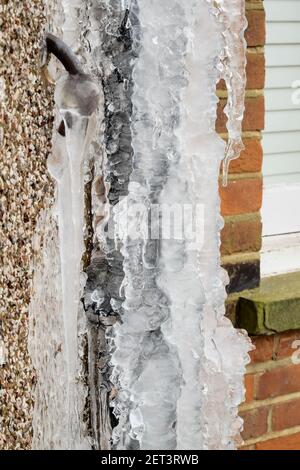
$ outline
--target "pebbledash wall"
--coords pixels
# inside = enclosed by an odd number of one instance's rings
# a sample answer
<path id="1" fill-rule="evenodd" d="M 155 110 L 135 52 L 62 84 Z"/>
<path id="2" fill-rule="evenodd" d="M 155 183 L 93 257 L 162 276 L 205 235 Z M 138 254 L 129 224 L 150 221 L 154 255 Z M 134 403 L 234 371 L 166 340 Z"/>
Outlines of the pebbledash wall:
<path id="1" fill-rule="evenodd" d="M 42 0 L 0 0 L 0 76 L 5 88 L 0 99 L 0 346 L 2 352 L 5 345 L 5 359 L 1 353 L 0 376 L 0 449 L 29 449 L 31 444 L 32 428 L 32 388 L 36 378 L 31 365 L 27 349 L 28 311 L 30 297 L 32 246 L 32 239 L 37 219 L 41 210 L 51 203 L 53 191 L 52 183 L 46 169 L 46 160 L 51 147 L 52 119 L 53 104 L 51 90 L 46 90 L 41 82 L 39 69 L 40 43 L 44 19 L 44 5 Z"/>
<path id="2" fill-rule="evenodd" d="M 260 256 L 262 227 L 260 213 L 262 201 L 262 157 L 261 132 L 264 126 L 264 85 L 265 65 L 264 61 L 265 17 L 262 0 L 247 1 L 248 29 L 246 35 L 248 50 L 246 109 L 243 126 L 245 149 L 240 158 L 231 164 L 228 187 L 220 189 L 225 226 L 222 235 L 222 248 L 223 264 L 230 276 L 227 307 L 228 315 L 236 325 L 247 328 L 257 349 L 251 353 L 251 361 L 245 378 L 246 400 L 239 411 L 245 422 L 243 435 L 245 444 L 242 449 L 300 449 L 300 374 L 299 355 L 295 358 L 294 340 L 300 340 L 299 309 L 297 293 L 292 297 L 293 289 L 297 291 L 300 280 L 291 275 L 276 279 L 260 281 Z M 42 0 L 24 0 L 21 5 L 13 0 L 4 0 L 0 6 L 3 37 L 1 41 L 1 71 L 6 84 L 6 97 L 1 105 L 1 120 L 4 127 L 0 160 L 1 169 L 0 182 L 1 215 L 0 288 L 0 341 L 4 340 L 6 351 L 6 363 L 0 367 L 0 449 L 30 449 L 32 402 L 31 391 L 35 378 L 26 348 L 28 315 L 28 306 L 30 298 L 30 261 L 32 254 L 31 241 L 36 220 L 41 209 L 51 203 L 52 185 L 47 175 L 45 163 L 50 148 L 52 117 L 48 109 L 52 109 L 50 90 L 44 91 L 39 77 L 38 64 L 40 32 L 44 20 Z M 218 89 L 220 104 L 216 128 L 226 138 L 225 117 L 222 111 L 226 102 L 226 91 L 221 83 Z"/>

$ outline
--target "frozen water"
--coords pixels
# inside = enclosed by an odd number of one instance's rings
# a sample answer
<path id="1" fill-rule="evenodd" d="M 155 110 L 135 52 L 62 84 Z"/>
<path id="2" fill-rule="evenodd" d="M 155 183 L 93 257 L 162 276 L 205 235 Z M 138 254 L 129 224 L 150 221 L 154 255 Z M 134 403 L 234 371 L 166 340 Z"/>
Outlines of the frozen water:
<path id="1" fill-rule="evenodd" d="M 67 75 L 60 78 L 56 87 L 55 98 L 59 113 L 64 122 L 65 136 L 57 135 L 54 151 L 55 161 L 50 159 L 48 163 L 49 170 L 54 178 L 57 174 L 57 206 L 59 233 L 59 239 L 62 285 L 62 312 L 64 323 L 64 327 L 68 384 L 67 392 L 70 418 L 77 414 L 75 394 L 78 358 L 78 315 L 83 286 L 81 282 L 81 265 L 84 248 L 84 172 L 83 165 L 95 128 L 95 112 L 100 103 L 100 94 L 99 87 L 89 77 L 83 76 L 71 77 Z M 71 433 L 76 433 L 72 428 Z"/>
<path id="2" fill-rule="evenodd" d="M 221 220 L 219 213 L 218 179 L 220 164 L 224 156 L 224 144 L 215 132 L 216 108 L 216 83 L 225 76 L 229 91 L 228 119 L 229 143 L 225 164 L 225 180 L 232 147 L 236 150 L 241 139 L 241 120 L 243 108 L 243 86 L 244 44 L 242 38 L 244 26 L 243 2 L 214 2 L 187 0 L 183 2 L 138 0 L 141 43 L 133 74 L 132 146 L 134 151 L 133 169 L 127 200 L 128 212 L 126 217 L 120 215 L 120 230 L 125 276 L 124 283 L 125 301 L 123 305 L 122 323 L 114 327 L 113 380 L 121 391 L 113 403 L 119 422 L 113 433 L 115 446 L 120 449 L 133 445 L 128 436 L 137 440 L 141 449 L 234 449 L 242 423 L 237 414 L 237 406 L 244 398 L 243 376 L 248 358 L 249 342 L 243 334 L 235 330 L 229 320 L 225 319 L 226 278 L 221 268 L 219 256 Z M 147 231 L 147 219 L 130 218 L 131 209 L 137 204 L 147 207 L 156 202 L 169 205 L 197 204 L 204 208 L 204 244 L 196 247 L 186 238 L 182 240 L 161 239 L 155 243 L 144 238 Z M 144 254 L 156 244 L 159 257 L 149 264 Z M 239 88 L 235 89 L 238 73 L 240 78 Z M 233 60 L 232 54 L 239 54 Z"/>
<path id="3" fill-rule="evenodd" d="M 89 357 L 89 369 L 96 372 L 90 379 L 92 423 L 96 448 L 106 449 L 110 447 L 111 427 L 108 394 L 112 396 L 116 393 L 109 380 L 110 374 L 108 345 L 105 339 L 105 334 L 122 312 L 123 295 L 121 287 L 124 275 L 123 266 L 123 258 L 114 240 L 114 213 L 113 208 L 121 198 L 127 195 L 127 189 L 132 166 L 131 130 L 130 128 L 132 84 L 132 69 L 139 47 L 137 37 L 131 32 L 137 30 L 137 16 L 135 4 L 133 1 L 129 19 L 127 7 L 117 0 L 98 1 L 100 0 L 84 1 L 84 14 L 82 20 L 82 42 L 85 48 L 85 59 L 99 82 L 103 85 L 105 108 L 103 127 L 97 131 L 92 147 L 93 175 L 91 196 L 93 237 L 93 244 L 90 264 L 87 270 L 88 278 L 84 294 L 85 309 L 90 322 L 89 343 L 97 346 Z M 100 347 L 101 353 L 100 359 L 98 351 Z"/>
<path id="4" fill-rule="evenodd" d="M 57 183 L 57 198 L 54 215 L 44 215 L 45 242 L 37 264 L 34 283 L 36 292 L 32 305 L 31 352 L 38 375 L 34 428 L 36 448 L 88 448 L 82 414 L 86 391 L 80 382 L 83 326 L 81 299 L 88 320 L 87 335 L 89 394 L 93 447 L 127 449 L 234 449 L 237 445 L 242 424 L 237 412 L 244 395 L 243 377 L 250 344 L 245 334 L 234 329 L 230 321 L 225 318 L 225 307 L 227 275 L 220 267 L 220 231 L 222 227 L 218 189 L 219 171 L 224 156 L 224 184 L 227 179 L 228 163 L 240 152 L 245 80 L 244 0 L 76 0 L 60 0 L 66 19 L 62 29 L 64 38 L 81 56 L 93 77 L 62 75 L 56 87 L 57 127 L 63 119 L 65 136 L 55 133 L 49 170 Z M 147 234 L 160 228 L 152 221 L 153 207 L 170 207 L 174 204 L 203 215 L 196 240 L 191 239 L 190 232 L 197 221 L 187 222 L 182 237 L 168 237 L 166 232 L 152 240 Z M 227 148 L 215 131 L 217 102 L 216 85 L 224 77 L 228 88 L 227 125 L 229 138 Z M 40 353 L 47 325 L 51 325 L 51 347 Z M 89 261 L 83 277 L 82 254 L 87 240 Z M 84 183 L 90 184 L 89 203 L 84 197 Z M 117 420 L 111 422 L 109 404 Z M 53 220 L 55 215 L 58 221 L 58 235 Z M 56 29 L 59 15 L 55 14 Z"/>
<path id="5" fill-rule="evenodd" d="M 55 96 L 57 111 L 53 139 L 53 151 L 48 161 L 48 169 L 56 181 L 56 202 L 51 212 L 42 214 L 35 241 L 38 254 L 35 261 L 34 293 L 31 305 L 31 322 L 29 347 L 38 378 L 35 394 L 34 431 L 33 447 L 48 449 L 72 449 L 89 448 L 84 420 L 84 410 L 87 391 L 84 384 L 83 357 L 85 326 L 85 319 L 80 301 L 86 277 L 81 274 L 82 266 L 82 256 L 85 249 L 84 242 L 85 211 L 84 206 L 84 165 L 87 158 L 88 150 L 96 125 L 96 109 L 103 107 L 103 99 L 98 85 L 88 75 L 72 76 L 62 72 L 56 87 Z M 77 17 L 79 3 L 62 1 L 64 16 Z M 68 37 L 67 30 L 68 26 L 66 21 L 62 28 L 63 35 Z M 79 35 L 78 28 L 74 28 L 72 39 Z M 63 132 L 57 132 L 58 127 L 62 128 L 63 121 Z M 47 331 L 50 338 L 44 339 Z M 58 225 L 58 234 L 56 228 L 56 220 Z"/>
<path id="6" fill-rule="evenodd" d="M 222 32 L 222 50 L 219 56 L 220 62 L 218 66 L 220 73 L 220 78 L 224 78 L 228 94 L 227 105 L 224 110 L 227 117 L 228 142 L 223 163 L 223 184 L 227 186 L 227 180 L 230 161 L 239 157 L 241 151 L 244 148 L 242 140 L 242 123 L 244 111 L 244 104 L 246 81 L 246 42 L 244 36 L 244 32 L 247 26 L 247 22 L 245 14 L 245 0 L 207 0 L 211 6 L 211 12 L 217 19 L 221 26 Z"/>

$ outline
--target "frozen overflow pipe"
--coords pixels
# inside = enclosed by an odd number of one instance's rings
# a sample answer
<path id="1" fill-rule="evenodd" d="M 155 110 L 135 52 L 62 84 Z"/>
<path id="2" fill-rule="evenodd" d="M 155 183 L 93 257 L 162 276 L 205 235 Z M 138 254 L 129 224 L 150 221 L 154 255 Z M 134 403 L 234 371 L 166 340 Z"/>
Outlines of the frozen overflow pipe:
<path id="1" fill-rule="evenodd" d="M 79 350 L 78 337 L 78 319 L 81 295 L 84 283 L 82 276 L 82 257 L 85 249 L 84 244 L 84 228 L 85 224 L 84 201 L 84 162 L 87 158 L 89 146 L 93 137 L 96 125 L 96 111 L 103 102 L 103 98 L 101 88 L 89 74 L 85 73 L 77 57 L 73 52 L 63 41 L 52 34 L 47 33 L 45 39 L 46 57 L 52 54 L 61 62 L 65 69 L 55 85 L 55 101 L 58 111 L 59 125 L 57 130 L 54 134 L 53 154 L 48 161 L 48 169 L 57 183 L 57 206 L 61 273 L 62 307 L 63 327 L 64 331 L 65 363 L 67 377 L 65 390 L 67 411 L 66 447 L 70 448 L 81 445 L 77 430 L 81 427 L 79 422 L 82 417 L 82 410 L 78 409 L 77 391 Z"/>
<path id="2" fill-rule="evenodd" d="M 66 70 L 56 84 L 55 98 L 59 119 L 53 139 L 53 151 L 48 162 L 49 171 L 57 182 L 57 195 L 53 214 L 40 223 L 44 232 L 43 269 L 35 269 L 31 350 L 34 364 L 40 376 L 35 397 L 34 441 L 37 448 L 69 448 L 162 449 L 235 449 L 243 421 L 238 416 L 238 406 L 244 396 L 243 379 L 250 345 L 245 333 L 235 330 L 225 315 L 226 284 L 228 279 L 220 264 L 220 231 L 222 227 L 218 189 L 221 162 L 224 158 L 224 180 L 226 184 L 229 160 L 237 157 L 242 146 L 241 127 L 244 108 L 245 69 L 245 0 L 79 0 L 61 0 L 65 14 L 65 31 L 69 28 L 93 76 L 85 74 L 77 56 L 63 43 L 50 34 L 46 36 L 46 46 L 63 64 Z M 82 429 L 82 403 L 87 399 L 87 389 L 79 389 L 78 356 L 83 346 L 78 340 L 78 311 L 82 308 L 81 297 L 86 315 L 90 322 L 87 359 L 90 378 L 88 399 L 93 439 L 87 439 Z M 83 276 L 81 262 L 84 245 L 84 170 L 90 141 L 94 167 L 91 179 L 91 221 L 93 236 L 90 263 Z M 227 118 L 228 149 L 215 131 L 217 105 L 216 86 L 221 77 L 226 81 L 228 92 Z M 44 372 L 40 342 L 48 325 L 54 345 L 46 359 L 51 381 Z M 62 334 L 53 323 L 53 311 L 62 312 Z M 174 228 L 164 224 L 173 216 L 178 223 Z M 59 237 L 55 240 L 56 226 L 52 218 L 58 221 Z M 105 230 L 107 225 L 113 226 L 113 237 Z M 64 419 L 59 420 L 53 401 Z M 114 418 L 110 420 L 108 406 L 113 410 Z M 54 256 L 59 245 L 59 263 Z M 45 309 L 44 324 L 40 320 Z M 61 378 L 67 371 L 67 380 Z"/>

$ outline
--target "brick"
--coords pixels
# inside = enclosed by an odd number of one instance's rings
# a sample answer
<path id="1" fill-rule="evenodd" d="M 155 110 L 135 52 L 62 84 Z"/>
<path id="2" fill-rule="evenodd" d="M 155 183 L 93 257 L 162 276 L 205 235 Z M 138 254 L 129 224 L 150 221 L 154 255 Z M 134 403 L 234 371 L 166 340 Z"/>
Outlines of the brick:
<path id="1" fill-rule="evenodd" d="M 265 85 L 265 59 L 264 54 L 251 52 L 247 52 L 247 65 L 246 70 L 247 76 L 247 80 L 246 89 L 263 89 Z"/>
<path id="2" fill-rule="evenodd" d="M 223 264 L 223 267 L 228 273 L 230 281 L 228 286 L 225 288 L 228 294 L 236 292 L 240 292 L 244 290 L 252 289 L 258 287 L 260 280 L 260 259 L 250 259 L 244 261 L 228 262 Z"/>
<path id="3" fill-rule="evenodd" d="M 255 398 L 259 400 L 288 394 L 300 391 L 300 365 L 288 365 L 286 366 L 277 368 L 263 373 L 257 377 L 257 382 L 256 387 Z"/>
<path id="4" fill-rule="evenodd" d="M 281 292 L 275 293 L 264 293 L 262 286 L 258 290 L 242 294 L 238 301 L 236 311 L 236 322 L 239 328 L 246 329 L 249 334 L 254 335 L 260 335 L 280 333 L 290 330 L 299 329 L 300 325 L 299 309 L 300 303 L 300 299 L 298 293 L 296 298 L 280 298 Z M 288 289 L 292 286 L 286 285 Z M 291 290 L 290 295 L 294 292 Z"/>
<path id="5" fill-rule="evenodd" d="M 275 431 L 281 431 L 281 430 L 300 425 L 300 399 L 297 399 L 283 403 L 277 404 L 273 406 L 272 419 L 272 430 Z"/>
<path id="6" fill-rule="evenodd" d="M 242 412 L 241 411 L 240 416 L 244 421 L 244 429 L 241 435 L 244 440 L 246 440 L 259 437 L 266 433 L 267 433 L 268 427 L 267 421 L 268 419 L 269 407 L 261 407 L 253 410 Z"/>
<path id="7" fill-rule="evenodd" d="M 246 98 L 245 103 L 245 113 L 243 121 L 243 131 L 250 131 L 263 130 L 265 121 L 265 107 L 264 96 L 258 96 L 254 98 Z"/>
<path id="8" fill-rule="evenodd" d="M 263 89 L 265 84 L 265 58 L 264 54 L 258 52 L 253 50 L 247 52 L 247 64 L 246 69 L 247 79 L 246 90 L 256 90 Z M 218 84 L 217 88 L 220 90 L 226 90 L 226 86 L 224 80 L 221 80 Z"/>
<path id="9" fill-rule="evenodd" d="M 264 129 L 264 119 L 265 115 L 264 108 L 264 96 L 259 96 L 252 98 L 245 98 L 245 109 L 243 123 L 242 127 L 244 131 L 256 131 Z M 226 105 L 226 99 L 221 99 L 218 104 L 217 113 L 216 128 L 217 132 L 223 133 L 227 132 L 226 126 L 227 118 L 224 113 L 224 109 Z"/>
<path id="10" fill-rule="evenodd" d="M 265 43 L 266 30 L 265 27 L 265 14 L 264 10 L 248 10 L 247 13 L 248 26 L 245 34 L 245 38 L 247 42 L 248 47 L 263 46 Z"/>
<path id="11" fill-rule="evenodd" d="M 230 216 L 248 213 L 257 212 L 260 210 L 262 203 L 262 179 L 260 175 L 256 178 L 243 178 L 229 181 L 227 187 L 223 187 L 221 183 L 219 189 L 221 200 L 221 211 L 223 216 Z"/>
<path id="12" fill-rule="evenodd" d="M 274 336 L 253 336 L 255 337 L 251 337 L 252 342 L 254 345 L 256 349 L 250 352 L 251 363 L 259 363 L 268 361 L 273 359 L 274 340 Z"/>
<path id="13" fill-rule="evenodd" d="M 300 433 L 296 433 L 289 436 L 284 436 L 269 440 L 264 442 L 260 442 L 256 444 L 256 450 L 300 450 Z"/>
<path id="14" fill-rule="evenodd" d="M 297 347 L 293 347 L 293 345 L 294 341 L 300 341 L 300 331 L 298 330 L 296 331 L 288 331 L 278 336 L 278 340 L 277 347 L 275 351 L 275 358 L 278 359 L 282 359 L 288 357 L 290 357 L 299 350 L 299 344 L 294 345 Z M 299 358 L 299 354 L 297 354 L 297 358 Z"/>
<path id="15" fill-rule="evenodd" d="M 263 278 L 258 289 L 243 293 L 238 300 L 236 311 L 236 325 L 241 328 L 246 329 L 251 335 L 262 335 L 287 332 L 291 330 L 296 331 L 300 331 L 300 318 L 299 314 L 300 308 L 300 271 L 287 274 Z"/>
<path id="16" fill-rule="evenodd" d="M 230 164 L 229 172 L 232 174 L 239 173 L 253 173 L 260 172 L 262 168 L 263 150 L 262 145 L 260 140 L 256 139 L 244 139 L 244 143 L 245 149 L 241 152 L 240 157 L 232 161 Z"/>
<path id="17" fill-rule="evenodd" d="M 241 252 L 259 252 L 261 248 L 261 241 L 262 225 L 261 218 L 259 214 L 248 215 L 250 216 L 225 219 L 225 225 L 221 233 L 221 253 L 223 256 Z"/>
<path id="18" fill-rule="evenodd" d="M 249 403 L 253 401 L 254 397 L 254 374 L 246 374 L 244 378 L 245 391 L 245 403 Z"/>

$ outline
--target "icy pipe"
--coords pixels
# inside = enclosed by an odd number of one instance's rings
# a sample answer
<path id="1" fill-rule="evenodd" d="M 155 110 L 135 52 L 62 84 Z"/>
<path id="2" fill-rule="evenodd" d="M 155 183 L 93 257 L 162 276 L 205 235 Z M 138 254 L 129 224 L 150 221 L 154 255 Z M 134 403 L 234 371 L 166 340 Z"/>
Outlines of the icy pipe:
<path id="1" fill-rule="evenodd" d="M 55 100 L 61 122 L 54 138 L 53 156 L 48 159 L 48 169 L 57 182 L 57 206 L 62 286 L 62 313 L 64 325 L 65 345 L 65 357 L 67 377 L 68 439 L 68 448 L 72 448 L 76 439 L 76 422 L 78 418 L 79 411 L 76 406 L 76 385 L 78 370 L 78 314 L 83 282 L 81 275 L 81 262 L 84 249 L 84 175 L 83 164 L 87 157 L 88 151 L 96 126 L 96 111 L 102 101 L 102 95 L 99 87 L 92 77 L 84 72 L 77 58 L 70 48 L 61 40 L 47 33 L 46 40 L 47 54 L 52 53 L 61 61 L 67 72 L 60 77 L 56 85 L 55 94 Z"/>
<path id="2" fill-rule="evenodd" d="M 79 61 L 77 57 L 74 53 L 71 48 L 66 45 L 62 40 L 50 33 L 46 33 L 45 38 L 45 46 L 47 51 L 47 55 L 53 54 L 62 64 L 67 72 L 71 75 L 83 75 L 84 73 L 82 66 Z"/>

